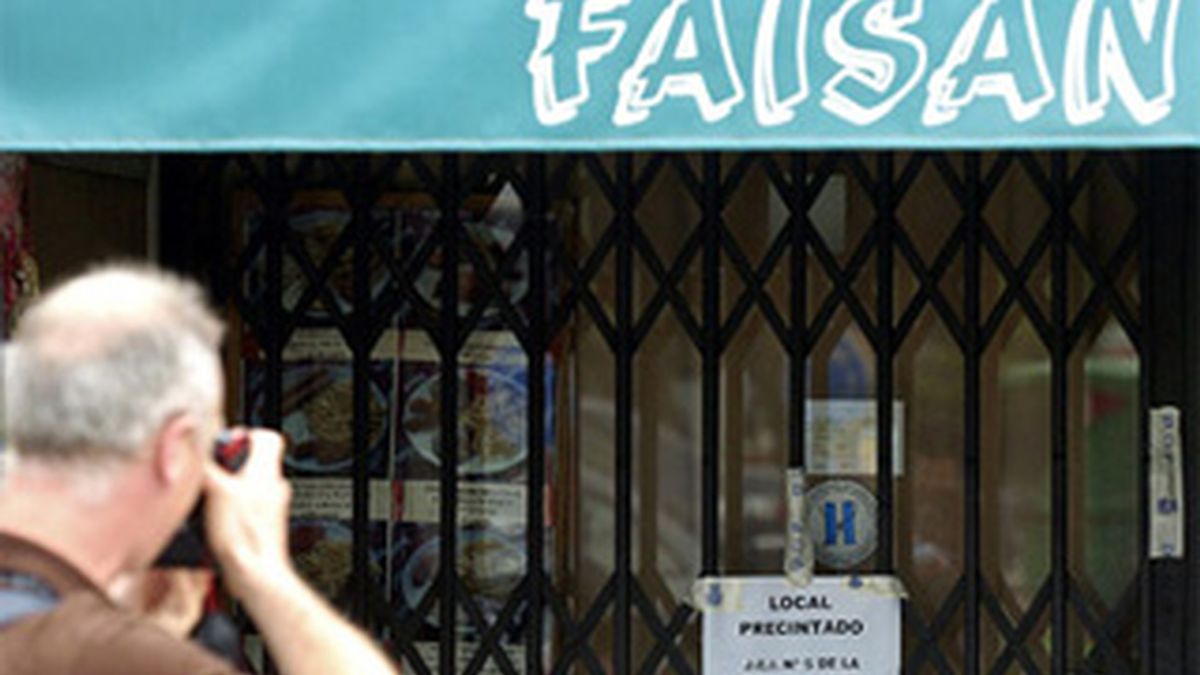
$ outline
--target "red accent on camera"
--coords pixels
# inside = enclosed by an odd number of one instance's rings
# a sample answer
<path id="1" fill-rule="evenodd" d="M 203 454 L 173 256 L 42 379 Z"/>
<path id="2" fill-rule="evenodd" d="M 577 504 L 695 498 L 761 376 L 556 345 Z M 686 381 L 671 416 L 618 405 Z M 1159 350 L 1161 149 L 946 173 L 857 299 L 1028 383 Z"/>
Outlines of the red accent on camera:
<path id="1" fill-rule="evenodd" d="M 235 472 L 240 469 L 248 457 L 250 448 L 249 435 L 243 431 L 225 430 L 220 433 L 216 440 L 214 451 L 214 457 L 217 463 L 230 472 Z"/>

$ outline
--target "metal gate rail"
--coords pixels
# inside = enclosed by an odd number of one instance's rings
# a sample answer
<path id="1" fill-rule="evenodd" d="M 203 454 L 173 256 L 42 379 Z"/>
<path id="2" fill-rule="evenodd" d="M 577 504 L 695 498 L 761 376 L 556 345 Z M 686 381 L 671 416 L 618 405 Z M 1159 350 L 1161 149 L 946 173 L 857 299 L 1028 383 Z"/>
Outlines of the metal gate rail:
<path id="1" fill-rule="evenodd" d="M 456 673 L 457 631 L 441 630 L 437 664 L 424 662 L 411 640 L 436 603 L 440 626 L 454 626 L 461 610 L 481 637 L 463 672 L 478 673 L 490 662 L 504 673 L 695 673 L 699 668 L 680 643 L 699 615 L 683 602 L 664 617 L 640 581 L 633 562 L 635 357 L 659 317 L 670 311 L 701 358 L 701 536 L 697 553 L 703 574 L 723 573 L 720 535 L 722 356 L 750 315 L 758 311 L 789 359 L 788 464 L 803 466 L 809 356 L 842 311 L 875 350 L 879 551 L 872 566 L 879 572 L 896 573 L 892 432 L 895 359 L 924 312 L 933 311 L 963 356 L 962 573 L 932 616 L 906 606 L 906 672 L 989 673 L 1144 672 L 1151 636 L 1141 625 L 1149 584 L 1145 565 L 1114 608 L 1098 607 L 1073 577 L 1069 557 L 1068 364 L 1097 317 L 1113 316 L 1144 359 L 1149 338 L 1143 308 L 1151 291 L 1144 157 L 1120 154 L 1038 153 L 887 153 L 723 155 L 553 155 L 241 156 L 188 160 L 192 178 L 180 186 L 198 202 L 232 184 L 250 189 L 263 207 L 263 224 L 228 268 L 219 262 L 211 277 L 263 348 L 266 374 L 265 418 L 276 425 L 282 419 L 284 347 L 303 322 L 305 308 L 320 300 L 353 355 L 353 615 L 386 633 L 415 673 Z M 593 323 L 614 357 L 615 447 L 613 572 L 590 606 L 577 608 L 557 590 L 545 565 L 532 564 L 491 625 L 456 571 L 459 353 L 489 307 L 498 313 L 501 327 L 515 335 L 528 358 L 528 486 L 545 485 L 546 357 L 556 339 L 583 315 Z M 418 608 L 399 621 L 401 601 L 389 607 L 368 563 L 371 350 L 402 313 L 408 329 L 426 331 L 440 356 L 440 574 Z M 1051 359 L 1051 570 L 1024 611 L 1014 614 L 982 571 L 983 360 L 1013 310 L 1024 313 Z M 761 170 L 788 209 L 788 220 L 757 263 L 742 249 L 725 212 L 751 170 Z M 841 261 L 811 219 L 811 208 L 834 174 L 845 176 L 868 196 L 875 222 Z M 473 194 L 494 194 L 505 184 L 516 190 L 527 214 L 516 239 L 496 262 L 488 261 L 465 235 L 461 212 Z M 1109 256 L 1100 258 L 1071 211 L 1091 179 L 1103 170 L 1140 210 Z M 1011 258 L 985 211 L 1006 178 L 1016 173 L 1033 185 L 1050 213 L 1023 255 Z M 637 211 L 660 175 L 677 180 L 702 217 L 672 259 L 662 259 Z M 312 188 L 333 188 L 343 195 L 352 219 L 324 259 L 313 259 L 288 223 L 293 195 Z M 373 211 L 385 194 L 415 189 L 430 196 L 441 214 L 436 232 L 399 253 L 380 235 Z M 899 207 L 924 171 L 935 173 L 959 213 L 958 221 L 927 225 L 949 230 L 935 256 L 922 256 Z M 578 256 L 565 223 L 551 213 L 579 179 L 589 181 L 608 203 L 613 217 L 591 251 Z M 424 297 L 412 283 L 436 256 L 445 271 L 467 262 L 481 280 L 483 299 L 464 309 L 456 274 L 445 274 L 436 298 Z M 544 501 L 531 493 L 526 509 L 526 561 L 542 561 L 546 543 Z M 346 254 L 353 257 L 353 300 L 344 311 L 329 290 L 331 273 Z M 306 287 L 294 307 L 284 307 L 282 273 L 285 256 L 302 270 Z M 520 614 L 525 614 L 523 665 L 502 648 L 502 638 Z M 592 285 L 610 258 L 615 261 L 616 295 L 611 312 Z M 1071 309 L 1071 260 L 1078 261 L 1091 287 L 1076 313 Z M 984 262 L 997 269 L 1004 286 L 989 312 L 983 303 Z M 1141 265 L 1140 303 L 1130 303 L 1120 290 L 1122 272 L 1133 264 Z M 1092 644 L 1080 663 L 1072 663 L 1069 622 L 1081 624 Z M 657 284 L 639 313 L 634 293 L 637 263 Z M 680 285 L 696 263 L 702 271 L 698 314 Z M 608 661 L 591 636 L 611 612 L 614 638 Z M 529 296 L 511 299 L 502 282 L 527 266 Z M 893 283 L 903 266 L 916 280 L 912 300 L 898 303 Z M 192 226 L 225 228 L 222 210 L 197 207 Z M 544 618 L 554 624 L 559 644 L 552 662 L 543 662 Z M 265 264 L 267 288 L 252 298 L 244 282 L 253 267 Z M 989 624 L 1003 641 L 996 658 L 983 662 L 984 628 Z M 963 270 L 961 306 L 943 292 L 959 260 Z M 781 307 L 766 286 L 787 265 L 788 290 Z M 632 651 L 635 630 L 649 631 L 653 644 L 640 662 Z M 735 277 L 743 288 L 730 307 L 722 307 L 722 281 Z M 389 280 L 382 292 L 373 288 L 371 260 L 381 260 Z M 1040 304 L 1039 270 L 1049 260 L 1049 307 Z M 828 281 L 829 294 L 815 299 L 809 285 L 817 272 Z M 1049 668 L 1041 666 L 1035 650 L 1048 627 Z M 1142 413 L 1150 403 L 1149 373 L 1140 373 Z M 961 626 L 961 652 L 947 651 L 955 626 Z M 1146 519 L 1138 517 L 1143 544 Z"/>

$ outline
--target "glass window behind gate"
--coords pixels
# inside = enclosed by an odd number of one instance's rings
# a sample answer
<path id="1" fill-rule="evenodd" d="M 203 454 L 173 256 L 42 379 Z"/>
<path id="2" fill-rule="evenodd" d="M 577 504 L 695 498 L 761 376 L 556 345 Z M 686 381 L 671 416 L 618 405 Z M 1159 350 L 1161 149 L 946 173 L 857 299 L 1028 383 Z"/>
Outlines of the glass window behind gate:
<path id="1" fill-rule="evenodd" d="M 1138 157 L 1123 154 L 867 154 L 255 157 L 196 161 L 198 181 L 221 199 L 209 215 L 225 234 L 233 380 L 231 401 L 236 417 L 281 426 L 292 442 L 287 466 L 296 486 L 292 538 L 297 564 L 324 593 L 371 624 L 414 672 L 699 672 L 700 615 L 690 605 L 691 584 L 701 575 L 780 573 L 784 546 L 784 469 L 803 466 L 811 489 L 832 480 L 857 481 L 875 496 L 874 546 L 856 560 L 822 558 L 818 573 L 895 572 L 908 589 L 904 636 L 906 673 L 957 673 L 976 661 L 986 673 L 1048 673 L 1057 656 L 1081 672 L 1134 673 L 1139 663 L 1142 339 Z"/>

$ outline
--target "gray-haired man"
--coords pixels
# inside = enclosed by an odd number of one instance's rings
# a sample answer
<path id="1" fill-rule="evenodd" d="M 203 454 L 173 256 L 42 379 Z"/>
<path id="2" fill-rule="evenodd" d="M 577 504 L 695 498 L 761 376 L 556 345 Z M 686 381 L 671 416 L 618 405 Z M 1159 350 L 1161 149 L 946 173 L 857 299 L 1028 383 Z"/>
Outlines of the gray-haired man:
<path id="1" fill-rule="evenodd" d="M 122 591 L 143 576 L 203 493 L 208 540 L 230 592 L 240 600 L 263 633 L 269 650 L 285 675 L 394 673 L 393 667 L 362 633 L 344 621 L 297 577 L 287 554 L 287 512 L 291 492 L 280 471 L 283 443 L 278 433 L 250 430 L 251 453 L 247 464 L 236 475 L 222 471 L 210 457 L 214 439 L 223 425 L 223 383 L 218 351 L 222 328 L 195 285 L 165 273 L 142 267 L 110 266 L 80 276 L 51 291 L 28 310 L 7 349 L 5 379 L 11 460 L 0 495 L 0 597 L 23 599 L 15 619 L 0 623 L 0 671 L 8 675 L 226 673 L 229 666 L 162 627 L 179 623 L 155 622 L 118 604 Z"/>

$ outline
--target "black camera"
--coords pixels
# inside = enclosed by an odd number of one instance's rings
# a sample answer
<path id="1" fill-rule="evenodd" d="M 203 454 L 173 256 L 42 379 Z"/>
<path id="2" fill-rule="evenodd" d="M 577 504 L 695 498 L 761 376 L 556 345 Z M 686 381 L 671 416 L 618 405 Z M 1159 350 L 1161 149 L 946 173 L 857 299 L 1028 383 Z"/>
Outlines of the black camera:
<path id="1" fill-rule="evenodd" d="M 204 503 L 202 497 L 181 529 L 168 544 L 155 563 L 155 567 L 188 567 L 193 568 L 210 566 L 211 560 L 205 542 L 203 522 Z M 250 450 L 249 434 L 242 430 L 226 430 L 219 433 L 213 448 L 213 459 L 227 471 L 236 472 L 243 466 L 248 458 Z"/>
<path id="2" fill-rule="evenodd" d="M 212 566 L 212 558 L 205 543 L 203 520 L 204 505 L 202 496 L 183 526 L 160 555 L 154 567 L 203 568 Z M 240 630 L 237 625 L 227 614 L 209 606 L 192 634 L 192 639 L 202 646 L 241 670 L 245 670 L 245 663 L 242 655 Z M 213 459 L 227 471 L 236 472 L 245 464 L 250 452 L 249 434 L 243 430 L 224 430 L 218 435 L 213 448 Z"/>

